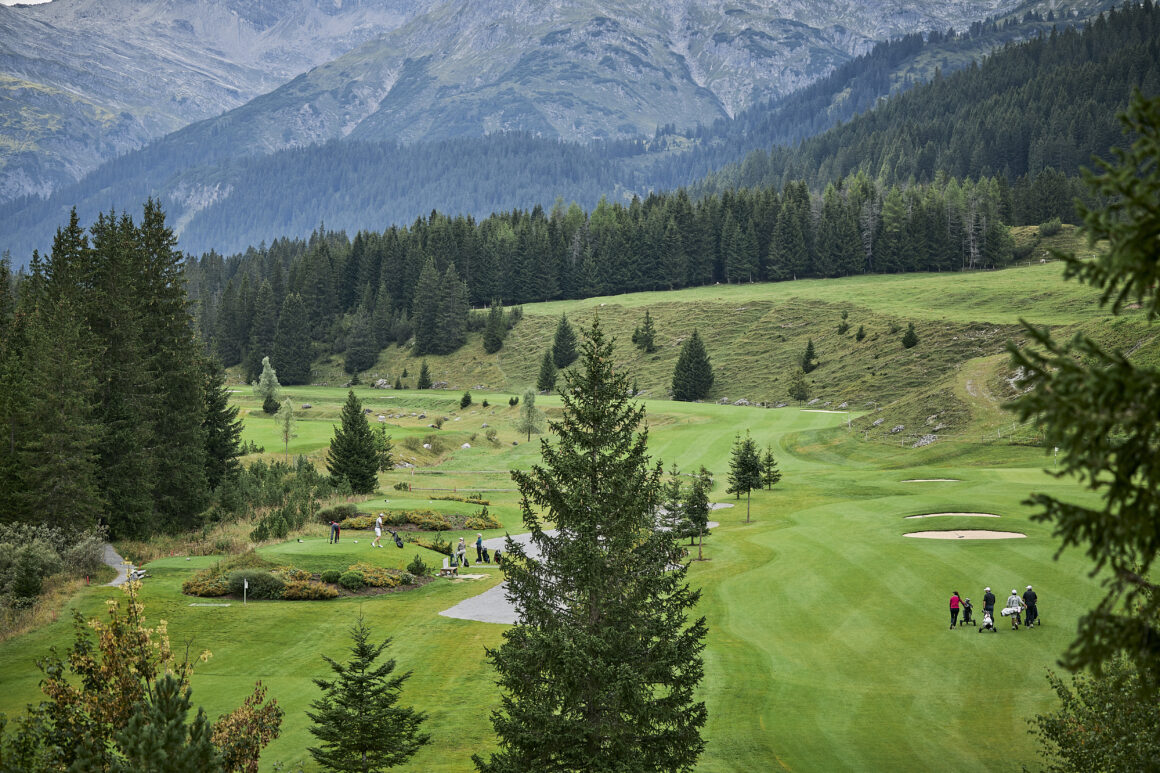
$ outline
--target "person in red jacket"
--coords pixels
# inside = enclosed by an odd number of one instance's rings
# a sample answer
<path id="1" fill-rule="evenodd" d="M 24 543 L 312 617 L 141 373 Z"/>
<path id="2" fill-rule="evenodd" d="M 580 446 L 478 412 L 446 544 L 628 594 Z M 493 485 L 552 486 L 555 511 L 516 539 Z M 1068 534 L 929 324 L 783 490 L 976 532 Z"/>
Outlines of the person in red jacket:
<path id="1" fill-rule="evenodd" d="M 950 629 L 953 630 L 956 626 L 960 608 L 960 598 L 958 592 L 954 591 L 949 601 L 949 606 L 951 619 L 950 624 Z"/>

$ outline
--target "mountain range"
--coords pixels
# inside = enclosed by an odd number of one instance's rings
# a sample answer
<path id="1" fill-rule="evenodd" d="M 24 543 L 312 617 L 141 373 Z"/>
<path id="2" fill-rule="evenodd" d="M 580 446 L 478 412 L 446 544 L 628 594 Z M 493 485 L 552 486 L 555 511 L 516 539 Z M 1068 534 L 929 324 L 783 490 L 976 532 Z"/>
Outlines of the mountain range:
<path id="1" fill-rule="evenodd" d="M 180 230 L 201 211 L 227 203 L 240 182 L 272 154 L 348 142 L 347 153 L 408 155 L 407 148 L 424 146 L 456 154 L 508 152 L 471 148 L 456 139 L 512 134 L 541 141 L 547 167 L 553 142 L 597 143 L 604 158 L 617 155 L 616 142 L 638 142 L 623 152 L 634 153 L 663 126 L 680 149 L 679 132 L 768 111 L 787 96 L 867 52 L 879 40 L 917 31 L 977 27 L 982 17 L 1042 12 L 1048 3 L 981 0 L 951 4 L 830 0 L 760 3 L 735 0 L 496 2 L 492 0 L 437 1 L 193 0 L 56 0 L 43 6 L 0 7 L 0 87 L 10 92 L 0 109 L 0 199 L 15 199 L 0 212 L 0 230 L 22 264 L 33 246 L 43 249 L 71 205 L 80 207 L 82 220 L 109 206 L 135 209 L 146 196 L 160 196 Z M 591 180 L 610 195 L 647 192 L 651 183 L 635 173 L 629 178 Z M 1110 3 L 1087 0 L 1049 4 L 1070 15 L 1084 15 Z M 473 213 L 502 204 L 494 196 L 447 204 Z M 755 141 L 735 133 L 726 142 L 734 159 Z M 425 166 L 410 164 L 406 184 L 424 185 Z M 897 70 L 880 87 L 887 94 L 900 87 Z M 391 219 L 407 215 L 389 208 L 375 214 Z M 238 235 L 220 248 L 238 249 Z M 166 134 L 135 153 L 129 149 Z M 829 101 L 843 98 L 841 82 Z M 563 183 L 558 195 L 574 193 Z"/>

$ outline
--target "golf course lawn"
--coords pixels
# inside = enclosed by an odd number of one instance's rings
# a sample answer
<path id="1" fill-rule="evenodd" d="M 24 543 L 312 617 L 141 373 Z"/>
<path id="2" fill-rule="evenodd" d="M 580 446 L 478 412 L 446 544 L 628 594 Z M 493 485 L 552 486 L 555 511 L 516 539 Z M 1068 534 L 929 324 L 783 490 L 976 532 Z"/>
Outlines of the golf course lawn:
<path id="1" fill-rule="evenodd" d="M 653 458 L 688 473 L 702 464 L 716 474 L 713 501 L 734 504 L 712 515 L 720 524 L 705 541 L 705 561 L 692 563 L 689 582 L 703 590 L 698 610 L 710 624 L 700 693 L 710 709 L 699 771 L 984 770 L 1036 765 L 1037 748 L 1026 721 L 1056 702 L 1044 677 L 1069 643 L 1079 618 L 1101 596 L 1087 560 L 1076 550 L 1053 561 L 1057 545 L 1047 526 L 1033 522 L 1023 501 L 1033 492 L 1051 492 L 1082 501 L 1087 495 L 1075 484 L 1043 473 L 1050 460 L 1041 448 L 941 441 L 917 450 L 862 439 L 840 413 L 646 401 Z M 501 581 L 496 567 L 482 567 L 483 579 L 433 582 L 413 591 L 317 602 L 259 602 L 195 607 L 180 591 L 181 581 L 216 558 L 176 556 L 152 562 L 141 593 L 149 621 L 165 619 L 174 647 L 213 653 L 194 673 L 192 699 L 213 717 L 239 704 L 259 678 L 286 712 L 281 736 L 263 752 L 263 769 L 317 770 L 305 748 L 314 742 L 304 710 L 320 693 L 310 679 L 329 675 L 321 654 L 343 661 L 349 654 L 349 626 L 362 613 L 376 638 L 392 637 L 389 653 L 411 677 L 401 699 L 427 712 L 432 743 L 401 770 L 470 771 L 470 755 L 495 747 L 488 715 L 499 703 L 484 648 L 498 646 L 506 626 L 452 619 L 437 614 Z M 511 481 L 500 471 L 537 462 L 539 445 L 513 433 L 506 394 L 476 394 L 502 409 L 458 411 L 458 394 L 399 394 L 397 404 L 415 412 L 426 400 L 446 402 L 445 451 L 418 460 L 436 467 L 380 475 L 382 495 L 360 507 L 428 507 L 446 512 L 470 512 L 473 506 L 429 499 L 430 489 L 489 490 L 490 510 L 512 534 L 523 530 Z M 259 549 L 266 557 L 316 571 L 364 561 L 403 568 L 418 552 L 433 566 L 440 556 L 414 547 L 373 549 L 367 533 L 344 531 L 340 545 L 329 545 L 320 524 L 309 535 Z M 72 641 L 71 611 L 62 613 L 58 622 L 0 645 L 0 710 L 12 716 L 39 696 L 35 659 Z M 980 619 L 984 586 L 989 584 L 1000 601 L 1029 584 L 1038 591 L 1043 627 L 1015 632 L 1001 619 L 998 634 L 949 629 L 948 600 L 953 590 L 973 600 Z M 754 492 L 746 524 L 746 501 L 724 493 L 734 435 L 748 430 L 762 449 L 771 443 L 784 478 L 772 491 Z M 288 391 L 296 402 L 312 402 L 289 449 L 321 459 L 346 390 L 315 388 Z M 974 528 L 1021 532 L 1027 537 L 1013 540 L 928 540 L 903 538 L 908 531 Z M 89 616 L 101 614 L 106 599 L 122 597 L 119 589 L 94 587 L 77 596 L 72 607 Z M 268 458 L 283 449 L 270 424 L 248 419 L 244 437 L 266 445 Z M 417 419 L 388 423 L 401 459 L 411 455 L 399 438 L 434 432 Z M 488 421 L 501 428 L 499 442 L 460 447 Z M 931 513 L 991 513 L 1001 517 L 907 520 L 905 516 Z M 540 408 L 559 408 L 558 397 L 537 399 Z M 257 409 L 249 395 L 237 395 L 245 410 Z M 409 493 L 392 488 L 400 480 L 413 484 Z M 475 533 L 445 532 L 450 540 Z"/>

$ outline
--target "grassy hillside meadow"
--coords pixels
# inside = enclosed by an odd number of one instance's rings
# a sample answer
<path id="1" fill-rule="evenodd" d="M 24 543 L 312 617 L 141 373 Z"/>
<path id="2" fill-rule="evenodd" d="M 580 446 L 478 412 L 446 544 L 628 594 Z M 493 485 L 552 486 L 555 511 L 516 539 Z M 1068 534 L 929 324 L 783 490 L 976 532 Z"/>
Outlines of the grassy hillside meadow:
<path id="1" fill-rule="evenodd" d="M 382 494 L 359 504 L 364 510 L 416 506 L 463 513 L 473 506 L 427 499 L 446 490 L 483 491 L 505 528 L 483 536 L 523 531 L 508 470 L 537 462 L 539 445 L 515 434 L 508 396 L 531 383 L 561 311 L 582 329 L 595 312 L 620 341 L 619 356 L 640 380 L 655 458 L 687 470 L 703 464 L 718 476 L 713 500 L 737 505 L 715 512 L 719 524 L 688 576 L 704 592 L 698 609 L 710 623 L 702 694 L 710 713 L 699 771 L 978 770 L 1034 766 L 1038 757 L 1025 720 L 1055 704 L 1044 675 L 1069 643 L 1078 618 L 1100 595 L 1088 561 L 1074 550 L 1053 561 L 1057 543 L 1021 502 L 1035 490 L 1083 500 L 1091 495 L 1045 473 L 1052 458 L 998 406 L 1011 390 L 1003 348 L 1021 315 L 1066 333 L 1086 328 L 1142 358 L 1156 359 L 1156 342 L 1132 312 L 1110 325 L 1088 290 L 1060 280 L 1059 263 L 1027 267 L 983 274 L 895 276 L 713 288 L 530 306 L 497 355 L 484 355 L 477 336 L 456 355 L 429 358 L 433 376 L 453 387 L 431 392 L 356 389 L 373 416 L 386 416 L 399 458 L 419 466 L 380 475 Z M 394 637 L 390 655 L 413 674 L 402 699 L 428 712 L 433 742 L 403 770 L 469 771 L 469 756 L 495 745 L 487 715 L 499 703 L 483 648 L 499 645 L 504 626 L 443 618 L 437 613 L 500 582 L 495 567 L 481 567 L 482 579 L 433 582 L 416 591 L 322 602 L 268 602 L 196 608 L 180 592 L 181 581 L 216 558 L 177 556 L 152 561 L 142 594 L 150 620 L 167 619 L 173 642 L 214 653 L 194 674 L 192 698 L 214 716 L 238 704 L 260 678 L 287 712 L 282 736 L 263 753 L 264 770 L 278 762 L 312 771 L 305 708 L 319 694 L 310 679 L 328 673 L 320 654 L 345 658 L 350 624 L 361 612 L 377 637 Z M 855 413 L 669 402 L 663 398 L 680 342 L 698 326 L 718 375 L 713 397 L 782 402 L 790 366 L 812 336 L 823 364 L 811 376 L 820 404 L 849 402 Z M 439 556 L 416 548 L 371 550 L 368 534 L 345 532 L 339 546 L 328 545 L 321 524 L 295 539 L 261 547 L 264 556 L 310 569 L 342 568 L 358 559 L 402 568 L 417 552 L 433 565 Z M 954 589 L 981 605 L 984 584 L 1001 597 L 1030 583 L 1039 591 L 1043 628 L 990 634 L 948 629 L 947 600 Z M 0 709 L 11 714 L 38 697 L 35 657 L 72 639 L 68 612 L 58 622 L 0 645 Z M 772 442 L 784 477 L 775 490 L 752 496 L 752 523 L 745 523 L 745 502 L 724 493 L 731 442 L 748 429 L 762 447 Z M 322 460 L 347 391 L 338 387 L 288 388 L 295 405 L 306 403 L 288 452 Z M 246 388 L 235 395 L 246 417 L 244 438 L 265 446 L 268 459 L 282 453 L 277 431 Z M 906 439 L 918 426 L 890 436 L 881 427 L 926 419 L 931 406 L 944 406 L 948 426 L 934 444 L 912 449 Z M 907 539 L 909 530 L 983 528 L 1024 533 L 1026 538 L 994 541 Z M 647 306 L 657 322 L 662 349 L 639 357 L 627 341 Z M 419 360 L 392 348 L 374 370 L 392 380 L 406 366 L 413 386 Z M 120 590 L 93 586 L 76 597 L 70 607 L 95 616 Z M 888 326 L 914 321 L 922 341 L 905 351 Z M 975 511 L 1001 517 L 906 520 L 906 515 Z M 849 309 L 851 330 L 843 336 L 835 332 L 841 309 Z M 460 411 L 459 396 L 469 386 L 476 404 Z M 554 412 L 560 399 L 542 395 L 536 404 Z M 499 430 L 496 444 L 486 441 L 484 423 Z M 870 335 L 859 345 L 852 337 L 860 323 Z M 428 426 L 437 415 L 448 417 L 441 431 Z M 401 480 L 413 485 L 409 493 L 392 489 Z"/>

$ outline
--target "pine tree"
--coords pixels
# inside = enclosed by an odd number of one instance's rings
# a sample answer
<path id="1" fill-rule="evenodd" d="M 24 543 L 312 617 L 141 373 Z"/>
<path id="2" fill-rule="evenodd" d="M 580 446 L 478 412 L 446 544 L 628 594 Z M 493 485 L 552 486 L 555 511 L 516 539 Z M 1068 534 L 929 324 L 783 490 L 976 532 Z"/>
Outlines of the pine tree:
<path id="1" fill-rule="evenodd" d="M 175 773 L 210 773 L 224 770 L 218 751 L 211 740 L 212 728 L 203 709 L 199 708 L 192 722 L 187 725 L 186 718 L 191 707 L 191 690 L 172 674 L 163 674 L 154 684 L 147 700 L 139 704 L 126 725 L 115 737 L 121 754 L 115 756 L 109 769 L 113 773 L 137 773 L 141 771 L 165 771 Z"/>
<path id="2" fill-rule="evenodd" d="M 216 490 L 223 480 L 239 469 L 238 458 L 241 454 L 240 441 L 242 422 L 238 417 L 239 407 L 231 404 L 224 371 L 216 357 L 210 356 L 203 359 L 204 389 L 206 411 L 203 423 L 206 440 L 206 479 L 211 490 Z"/>
<path id="3" fill-rule="evenodd" d="M 732 447 L 727 492 L 736 494 L 739 499 L 740 493 L 745 493 L 747 497 L 747 515 L 746 522 L 750 523 L 750 507 L 751 491 L 755 489 L 761 490 L 763 479 L 763 471 L 761 459 L 755 443 L 747 431 L 743 440 L 738 434 Z"/>
<path id="4" fill-rule="evenodd" d="M 866 333 L 863 325 L 860 325 L 855 335 L 856 341 L 860 342 L 865 339 Z"/>
<path id="5" fill-rule="evenodd" d="M 904 348 L 909 349 L 917 345 L 919 341 L 913 322 L 910 322 L 907 329 L 902 338 L 901 342 Z"/>
<path id="6" fill-rule="evenodd" d="M 301 296 L 296 293 L 290 293 L 286 297 L 279 315 L 273 354 L 271 361 L 276 367 L 281 376 L 282 383 L 289 385 L 309 383 L 312 360 L 312 345 L 306 308 Z"/>
<path id="7" fill-rule="evenodd" d="M 385 770 L 407 762 L 420 748 L 430 742 L 429 734 L 418 732 L 427 715 L 412 708 L 398 705 L 403 684 L 410 678 L 411 672 L 395 676 L 396 660 L 378 661 L 391 642 L 389 638 L 376 645 L 369 642 L 370 632 L 361 615 L 350 631 L 353 642 L 350 661 L 342 664 L 322 654 L 334 674 L 333 679 L 314 678 L 314 682 L 323 692 L 322 697 L 312 702 L 307 715 L 314 724 L 309 729 L 321 744 L 307 750 L 325 770 L 365 773 Z"/>
<path id="8" fill-rule="evenodd" d="M 274 301 L 273 292 L 269 281 L 263 281 L 259 287 L 255 302 L 254 316 L 252 321 L 249 341 L 246 350 L 246 369 L 245 378 L 248 383 L 256 379 L 260 374 L 261 360 L 272 353 L 277 330 L 277 308 Z"/>
<path id="9" fill-rule="evenodd" d="M 818 367 L 817 357 L 812 338 L 808 340 L 806 349 L 801 358 L 801 369 L 803 373 L 808 374 Z"/>
<path id="10" fill-rule="evenodd" d="M 714 380 L 713 372 L 706 350 L 696 328 L 690 337 L 684 342 L 674 370 L 672 385 L 673 400 L 692 401 L 702 399 L 708 395 Z"/>
<path id="11" fill-rule="evenodd" d="M 543 465 L 511 474 L 522 494 L 523 519 L 540 559 L 529 560 L 522 544 L 509 540 L 503 570 L 520 622 L 505 632 L 503 645 L 486 653 L 498 673 L 502 706 L 491 715 L 500 748 L 487 759 L 473 758 L 482 773 L 537 770 L 691 771 L 705 744 L 699 735 L 706 718 L 705 705 L 693 699 L 703 671 L 702 658 L 706 628 L 703 618 L 689 624 L 687 616 L 700 596 L 686 584 L 686 566 L 674 565 L 678 549 L 671 534 L 654 528 L 661 468 L 647 457 L 647 430 L 640 430 L 645 410 L 629 402 L 625 374 L 613 371 L 613 350 L 596 319 L 582 344 L 581 368 L 565 374 L 562 418 L 549 425 L 558 442 L 542 442 Z M 543 531 L 549 521 L 559 530 L 553 537 Z"/>
<path id="12" fill-rule="evenodd" d="M 648 310 L 646 308 L 645 317 L 641 327 L 635 328 L 632 338 L 633 344 L 647 353 L 653 353 L 657 351 L 657 347 L 655 343 L 655 327 Z"/>
<path id="13" fill-rule="evenodd" d="M 440 278 L 433 259 L 429 258 L 422 268 L 415 286 L 412 303 L 412 318 L 415 340 L 415 353 L 420 354 L 434 353 L 438 351 L 438 322 L 440 302 Z"/>
<path id="14" fill-rule="evenodd" d="M 424 359 L 421 364 L 420 372 L 417 380 L 416 389 L 430 389 L 433 383 L 427 361 Z"/>
<path id="15" fill-rule="evenodd" d="M 709 495 L 713 485 L 712 473 L 703 466 L 693 476 L 693 480 L 687 495 L 682 504 L 682 510 L 685 520 L 688 524 L 688 533 L 691 541 L 695 536 L 698 541 L 698 560 L 703 560 L 703 537 L 709 534 L 708 526 L 711 509 Z"/>
<path id="16" fill-rule="evenodd" d="M 493 300 L 489 311 L 486 325 L 483 336 L 483 346 L 486 353 L 495 353 L 502 348 L 506 332 L 506 327 L 502 305 L 499 300 Z"/>
<path id="17" fill-rule="evenodd" d="M 572 364 L 578 358 L 576 335 L 565 314 L 562 314 L 557 326 L 551 351 L 554 364 L 558 370 L 562 370 Z"/>
<path id="18" fill-rule="evenodd" d="M 541 392 L 551 392 L 555 387 L 558 372 L 552 354 L 552 349 L 547 349 L 541 361 L 541 365 L 537 380 L 536 387 Z"/>
<path id="19" fill-rule="evenodd" d="M 385 472 L 392 469 L 393 463 L 391 436 L 387 434 L 387 426 L 383 423 L 379 423 L 374 428 L 372 432 L 376 451 L 377 461 L 377 468 L 379 472 Z"/>
<path id="20" fill-rule="evenodd" d="M 767 490 L 771 490 L 773 485 L 777 484 L 782 477 L 777 465 L 773 452 L 773 445 L 769 444 L 761 458 L 762 472 L 762 482 Z"/>
<path id="21" fill-rule="evenodd" d="M 372 367 L 376 362 L 379 352 L 378 343 L 375 334 L 371 316 L 363 306 L 356 313 L 353 321 L 344 362 L 344 370 L 350 374 L 356 374 Z"/>
<path id="22" fill-rule="evenodd" d="M 337 483 L 345 479 L 349 483 L 351 491 L 356 494 L 371 494 L 377 486 L 378 456 L 374 440 L 360 402 L 351 389 L 341 415 L 341 426 L 336 428 L 327 456 L 327 465 L 331 478 Z"/>
<path id="23" fill-rule="evenodd" d="M 466 284 L 461 280 L 456 270 L 455 264 L 451 263 L 446 270 L 440 284 L 438 305 L 435 323 L 435 338 L 430 344 L 432 352 L 444 354 L 453 352 L 462 346 L 465 341 L 467 318 L 469 310 L 468 295 Z"/>

